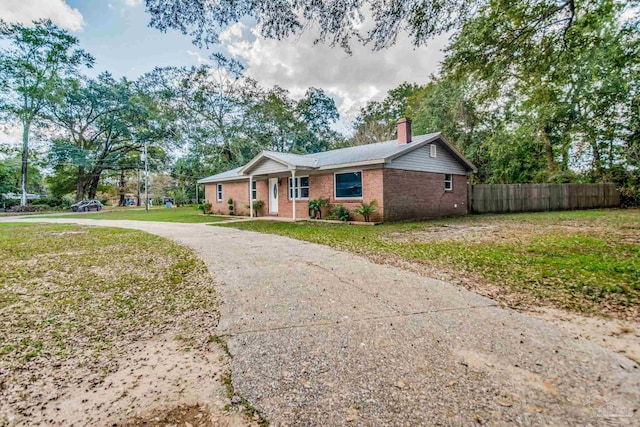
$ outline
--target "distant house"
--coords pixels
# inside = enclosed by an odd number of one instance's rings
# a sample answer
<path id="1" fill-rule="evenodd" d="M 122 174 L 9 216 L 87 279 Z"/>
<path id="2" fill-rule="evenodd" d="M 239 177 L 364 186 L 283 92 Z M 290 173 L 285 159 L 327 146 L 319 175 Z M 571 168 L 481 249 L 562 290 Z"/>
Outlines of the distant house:
<path id="1" fill-rule="evenodd" d="M 475 171 L 474 165 L 452 146 L 440 133 L 412 136 L 410 119 L 400 119 L 398 123 L 398 138 L 395 140 L 304 155 L 263 151 L 244 166 L 199 180 L 205 187 L 205 199 L 212 204 L 212 211 L 228 213 L 228 199 L 234 200 L 235 213 L 253 215 L 248 199 L 264 201 L 262 214 L 300 219 L 308 217 L 308 200 L 322 197 L 329 199 L 331 204 L 340 203 L 352 211 L 363 202 L 377 201 L 378 209 L 371 218 L 375 222 L 467 214 L 467 175 Z"/>

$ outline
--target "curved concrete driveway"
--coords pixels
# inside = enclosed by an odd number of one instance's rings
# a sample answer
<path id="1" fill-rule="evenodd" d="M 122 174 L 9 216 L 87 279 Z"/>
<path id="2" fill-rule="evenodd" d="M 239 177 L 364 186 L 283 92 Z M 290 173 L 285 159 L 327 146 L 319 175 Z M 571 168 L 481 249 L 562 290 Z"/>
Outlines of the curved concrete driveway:
<path id="1" fill-rule="evenodd" d="M 576 338 L 550 324 L 498 306 L 493 301 L 444 282 L 429 279 L 398 269 L 374 264 L 362 258 L 326 247 L 281 237 L 197 224 L 158 223 L 63 218 L 26 220 L 134 228 L 167 237 L 194 249 L 207 265 L 219 285 L 222 300 L 219 333 L 227 336 L 231 353 L 234 388 L 276 425 L 468 425 L 474 423 L 534 425 L 573 425 L 638 424 L 640 417 L 640 370 L 636 364 L 622 356 L 584 340 Z"/>

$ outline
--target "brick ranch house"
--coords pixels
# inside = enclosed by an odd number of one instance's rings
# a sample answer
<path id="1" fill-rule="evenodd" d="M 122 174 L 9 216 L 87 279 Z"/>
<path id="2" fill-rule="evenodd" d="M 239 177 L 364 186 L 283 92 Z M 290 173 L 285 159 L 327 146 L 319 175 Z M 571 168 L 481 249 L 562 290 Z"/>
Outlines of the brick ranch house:
<path id="1" fill-rule="evenodd" d="M 303 155 L 263 151 L 244 166 L 202 179 L 197 182 L 205 185 L 205 200 L 212 205 L 212 212 L 228 213 L 228 199 L 234 200 L 234 213 L 253 216 L 257 214 L 302 219 L 308 217 L 308 200 L 327 197 L 331 204 L 341 204 L 352 211 L 364 202 L 378 201 L 378 209 L 371 217 L 371 221 L 389 221 L 444 216 L 463 215 L 467 213 L 467 175 L 475 171 L 474 165 L 452 146 L 440 133 L 412 136 L 410 119 L 399 119 L 396 140 Z M 254 213 L 249 203 L 250 194 L 253 201 L 264 201 L 261 212 Z"/>

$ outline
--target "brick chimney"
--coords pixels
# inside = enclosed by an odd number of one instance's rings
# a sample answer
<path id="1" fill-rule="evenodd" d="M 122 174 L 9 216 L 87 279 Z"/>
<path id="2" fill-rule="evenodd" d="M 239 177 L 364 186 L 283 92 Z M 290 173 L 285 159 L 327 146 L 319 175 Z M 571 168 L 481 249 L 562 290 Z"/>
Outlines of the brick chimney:
<path id="1" fill-rule="evenodd" d="M 412 141 L 411 120 L 408 118 L 400 118 L 397 122 L 397 135 L 398 145 L 402 145 L 410 143 Z"/>

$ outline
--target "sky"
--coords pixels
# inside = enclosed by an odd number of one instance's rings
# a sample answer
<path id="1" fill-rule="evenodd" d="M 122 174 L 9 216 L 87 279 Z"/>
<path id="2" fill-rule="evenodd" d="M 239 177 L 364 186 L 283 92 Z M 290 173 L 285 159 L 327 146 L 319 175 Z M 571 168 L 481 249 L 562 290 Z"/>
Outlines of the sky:
<path id="1" fill-rule="evenodd" d="M 27 23 L 40 18 L 49 18 L 58 25 L 70 31 L 79 38 L 82 47 L 96 58 L 94 69 L 88 71 L 87 75 L 96 75 L 104 71 L 133 79 L 157 66 L 188 66 L 206 62 L 211 53 L 219 51 L 242 62 L 246 67 L 245 73 L 267 87 L 278 85 L 288 90 L 294 98 L 302 97 L 308 87 L 320 88 L 335 99 L 342 118 L 336 130 L 347 133 L 351 130 L 350 122 L 368 101 L 382 99 L 388 90 L 406 81 L 424 84 L 429 81 L 430 75 L 437 72 L 439 63 L 443 57 L 441 49 L 446 45 L 447 37 L 435 38 L 426 47 L 414 48 L 408 39 L 401 37 L 396 45 L 383 51 L 372 52 L 370 48 L 354 45 L 352 56 L 347 55 L 341 48 L 312 44 L 315 36 L 311 31 L 284 41 L 263 39 L 255 27 L 240 23 L 227 28 L 221 36 L 222 44 L 209 50 L 200 49 L 193 45 L 190 38 L 176 31 L 164 33 L 148 27 L 149 17 L 145 12 L 143 0 L 0 0 L 0 18 L 9 21 Z"/>

